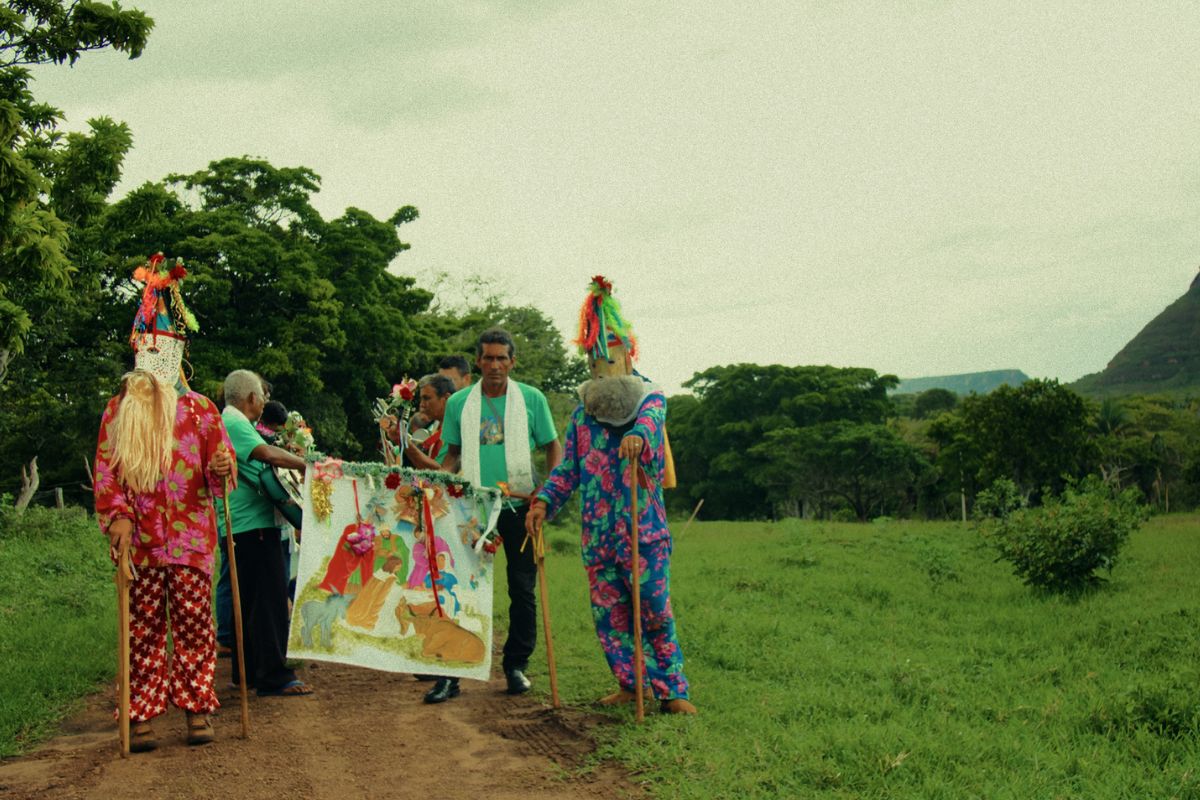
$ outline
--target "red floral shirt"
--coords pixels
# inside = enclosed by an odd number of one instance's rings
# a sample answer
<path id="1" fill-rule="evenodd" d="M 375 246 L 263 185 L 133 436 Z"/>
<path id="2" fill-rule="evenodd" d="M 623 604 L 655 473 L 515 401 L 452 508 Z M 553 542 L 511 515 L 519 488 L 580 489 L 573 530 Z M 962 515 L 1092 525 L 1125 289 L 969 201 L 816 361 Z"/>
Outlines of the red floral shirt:
<path id="1" fill-rule="evenodd" d="M 208 464 L 223 444 L 236 459 L 221 418 L 212 400 L 190 390 L 178 398 L 174 428 L 174 445 L 171 468 L 152 492 L 139 494 L 122 485 L 112 468 L 109 429 L 119 404 L 120 396 L 110 399 L 102 418 L 95 463 L 94 486 L 95 507 L 101 531 L 106 533 L 112 522 L 123 517 L 135 522 L 135 535 L 131 540 L 131 556 L 135 566 L 183 565 L 198 568 L 211 575 L 217 536 L 213 498 L 223 496 L 223 479 L 211 472 Z"/>

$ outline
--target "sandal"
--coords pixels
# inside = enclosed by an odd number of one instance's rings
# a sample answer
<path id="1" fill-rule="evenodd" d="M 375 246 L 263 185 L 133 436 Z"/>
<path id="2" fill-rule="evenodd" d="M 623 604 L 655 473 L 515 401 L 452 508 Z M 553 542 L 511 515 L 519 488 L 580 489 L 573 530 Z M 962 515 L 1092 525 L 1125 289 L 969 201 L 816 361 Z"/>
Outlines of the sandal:
<path id="1" fill-rule="evenodd" d="M 158 742 L 151 726 L 148 721 L 139 722 L 133 723 L 130 730 L 129 745 L 130 752 L 145 752 L 153 750 L 157 747 Z"/>
<path id="2" fill-rule="evenodd" d="M 187 734 L 186 741 L 188 745 L 198 745 L 212 742 L 215 738 L 213 727 L 207 714 L 202 714 L 187 712 Z"/>
<path id="3" fill-rule="evenodd" d="M 697 708 L 685 698 L 671 698 L 673 699 L 663 700 L 661 704 L 661 712 L 668 714 L 697 715 Z"/>
<path id="4" fill-rule="evenodd" d="M 269 690 L 261 689 L 257 690 L 257 695 L 261 697 L 266 696 L 278 696 L 285 697 L 309 695 L 313 693 L 313 689 L 301 681 L 297 679 L 289 682 L 277 688 Z"/>
<path id="5" fill-rule="evenodd" d="M 617 691 L 597 700 L 596 704 L 602 706 L 616 706 L 635 702 L 637 696 L 633 691 L 622 688 Z"/>

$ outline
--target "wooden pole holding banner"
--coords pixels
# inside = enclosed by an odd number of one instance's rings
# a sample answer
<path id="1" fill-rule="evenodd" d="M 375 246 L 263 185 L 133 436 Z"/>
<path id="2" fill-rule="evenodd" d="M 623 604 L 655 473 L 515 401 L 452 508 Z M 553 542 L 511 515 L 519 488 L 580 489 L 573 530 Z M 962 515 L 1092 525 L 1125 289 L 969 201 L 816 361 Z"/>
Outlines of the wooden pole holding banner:
<path id="1" fill-rule="evenodd" d="M 224 496 L 223 500 L 226 538 L 226 555 L 229 566 L 235 634 L 236 651 L 239 681 L 241 714 L 242 738 L 249 738 L 248 677 L 245 672 L 243 625 L 239 586 L 232 526 L 230 504 L 230 480 L 227 474 L 224 479 Z"/>
<path id="2" fill-rule="evenodd" d="M 130 755 L 130 627 L 129 606 L 130 584 L 132 577 L 129 550 L 129 540 L 123 542 L 118 553 L 116 577 L 118 600 L 118 617 L 119 735 L 122 759 Z"/>
<path id="3" fill-rule="evenodd" d="M 640 723 L 644 720 L 644 659 L 642 639 L 640 592 L 639 522 L 638 501 L 639 464 L 636 456 L 630 459 L 631 532 L 631 574 L 633 614 L 634 661 L 636 712 L 636 721 Z"/>

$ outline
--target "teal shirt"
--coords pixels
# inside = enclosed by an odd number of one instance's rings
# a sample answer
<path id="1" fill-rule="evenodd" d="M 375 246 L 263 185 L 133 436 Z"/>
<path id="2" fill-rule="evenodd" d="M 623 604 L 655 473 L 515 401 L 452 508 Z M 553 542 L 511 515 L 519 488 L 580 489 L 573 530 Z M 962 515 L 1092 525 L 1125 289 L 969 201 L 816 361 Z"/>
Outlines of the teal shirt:
<path id="1" fill-rule="evenodd" d="M 226 406 L 222 413 L 222 418 L 237 458 L 237 487 L 230 497 L 230 508 L 234 534 L 262 528 L 278 528 L 274 506 L 257 488 L 260 484 L 262 473 L 271 467 L 263 462 L 249 459 L 250 454 L 257 446 L 267 444 L 247 417 L 234 407 Z M 226 535 L 223 503 L 218 500 L 218 529 L 221 536 Z"/>
<path id="2" fill-rule="evenodd" d="M 480 426 L 480 475 L 483 486 L 494 487 L 508 480 L 502 425 L 506 407 L 506 395 L 496 398 L 482 398 Z M 530 450 L 545 446 L 557 439 L 557 433 L 547 400 L 542 392 L 535 388 L 509 379 L 521 392 L 525 401 Z M 442 435 L 444 444 L 462 446 L 461 419 L 468 393 L 475 387 L 471 386 L 458 391 L 448 399 L 445 411 Z M 493 417 L 492 406 L 500 419 Z M 444 458 L 444 448 L 439 460 Z"/>

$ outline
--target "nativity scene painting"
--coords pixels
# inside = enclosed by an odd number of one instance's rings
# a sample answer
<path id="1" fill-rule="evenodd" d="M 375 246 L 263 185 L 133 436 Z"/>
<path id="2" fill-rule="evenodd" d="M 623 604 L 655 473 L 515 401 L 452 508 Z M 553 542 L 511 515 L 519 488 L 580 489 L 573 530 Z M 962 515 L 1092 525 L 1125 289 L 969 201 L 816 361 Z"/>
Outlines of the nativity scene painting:
<path id="1" fill-rule="evenodd" d="M 296 598 L 289 636 L 288 657 L 337 662 L 387 671 L 422 673 L 487 680 L 491 662 L 494 529 L 501 499 L 499 491 L 475 488 L 452 475 L 411 470 L 377 464 L 354 464 L 327 459 L 309 465 L 304 486 L 304 519 Z"/>

